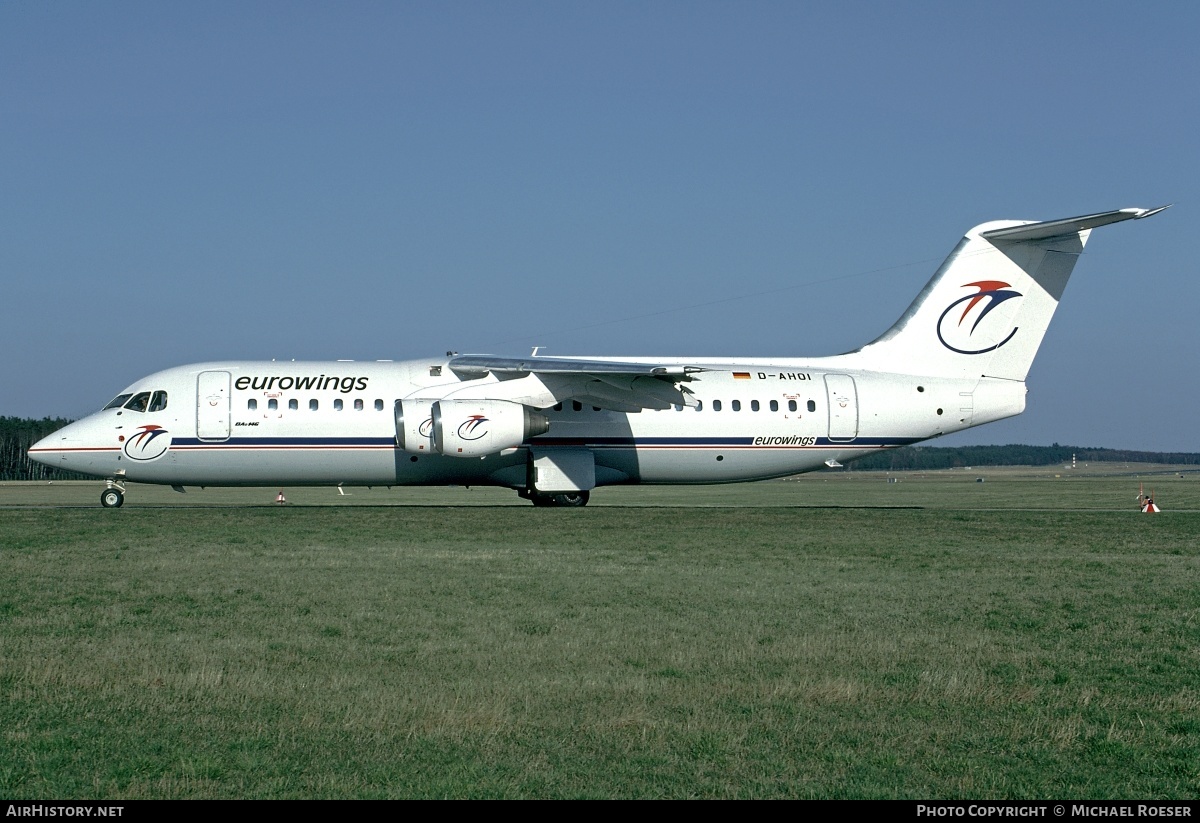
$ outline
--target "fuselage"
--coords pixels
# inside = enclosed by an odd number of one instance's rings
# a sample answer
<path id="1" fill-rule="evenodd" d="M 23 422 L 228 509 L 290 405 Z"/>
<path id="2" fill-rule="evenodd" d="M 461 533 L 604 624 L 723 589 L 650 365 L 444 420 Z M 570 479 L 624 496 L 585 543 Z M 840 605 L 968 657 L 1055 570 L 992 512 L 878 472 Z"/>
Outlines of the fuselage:
<path id="1" fill-rule="evenodd" d="M 467 457 L 404 450 L 398 437 L 397 400 L 424 394 L 451 394 L 466 384 L 485 393 L 501 380 L 493 375 L 463 380 L 447 367 L 448 359 L 395 362 L 212 362 L 168 369 L 134 382 L 106 407 L 40 441 L 29 451 L 32 459 L 68 470 L 113 479 L 180 486 L 296 485 L 495 485 L 525 488 L 530 454 L 587 450 L 594 458 L 595 486 L 619 483 L 724 483 L 771 478 L 804 472 L 1019 413 L 1024 408 L 1024 384 L 1010 381 L 991 391 L 987 409 L 979 405 L 980 381 L 840 369 L 839 358 L 763 361 L 670 358 L 651 361 L 687 364 L 700 369 L 688 384 L 693 403 L 625 413 L 568 399 L 539 410 L 549 419 L 549 430 L 495 454 Z"/>

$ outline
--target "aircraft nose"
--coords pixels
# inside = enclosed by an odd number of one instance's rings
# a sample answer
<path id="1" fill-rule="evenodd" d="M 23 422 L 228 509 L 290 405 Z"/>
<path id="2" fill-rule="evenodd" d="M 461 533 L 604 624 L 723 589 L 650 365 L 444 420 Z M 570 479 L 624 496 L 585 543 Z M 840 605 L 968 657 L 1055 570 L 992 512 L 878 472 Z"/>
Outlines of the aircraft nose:
<path id="1" fill-rule="evenodd" d="M 52 467 L 89 474 L 106 473 L 110 470 L 104 459 L 109 452 L 116 453 L 116 448 L 106 448 L 101 441 L 100 434 L 89 421 L 83 420 L 68 425 L 34 443 L 27 451 L 28 457 L 33 461 Z"/>
<path id="2" fill-rule="evenodd" d="M 59 461 L 58 446 L 61 439 L 61 434 L 65 428 L 43 438 L 31 445 L 27 451 L 28 456 L 32 461 L 53 467 Z"/>

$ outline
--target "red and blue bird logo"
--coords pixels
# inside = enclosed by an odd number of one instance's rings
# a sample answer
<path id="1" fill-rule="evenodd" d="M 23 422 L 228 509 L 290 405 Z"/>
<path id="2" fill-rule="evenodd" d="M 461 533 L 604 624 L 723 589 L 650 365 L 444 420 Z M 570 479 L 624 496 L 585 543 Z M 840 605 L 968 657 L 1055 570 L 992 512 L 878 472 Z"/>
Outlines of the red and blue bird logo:
<path id="1" fill-rule="evenodd" d="M 139 427 L 139 431 L 126 441 L 123 449 L 126 456 L 133 460 L 146 461 L 156 459 L 166 452 L 171 442 L 169 431 L 159 425 L 144 425 Z"/>
<path id="2" fill-rule="evenodd" d="M 945 347 L 959 354 L 975 355 L 994 351 L 1009 342 L 1019 330 L 1011 321 L 1011 316 L 1003 312 L 993 315 L 993 311 L 1006 301 L 1024 296 L 1013 289 L 1009 283 L 997 280 L 985 280 L 964 284 L 963 288 L 975 288 L 975 292 L 961 297 L 950 303 L 940 317 L 937 326 L 937 334 L 940 341 Z"/>
<path id="3" fill-rule="evenodd" d="M 471 415 L 462 423 L 458 426 L 457 433 L 460 439 L 471 441 L 477 440 L 483 437 L 487 434 L 488 430 L 483 424 L 488 423 L 488 418 L 483 415 L 478 414 Z"/>

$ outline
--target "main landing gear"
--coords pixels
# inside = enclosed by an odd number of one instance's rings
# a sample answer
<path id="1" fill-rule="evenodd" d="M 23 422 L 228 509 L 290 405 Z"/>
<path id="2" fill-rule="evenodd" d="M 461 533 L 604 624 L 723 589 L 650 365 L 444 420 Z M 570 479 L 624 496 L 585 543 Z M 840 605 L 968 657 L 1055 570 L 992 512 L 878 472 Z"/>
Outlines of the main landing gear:
<path id="1" fill-rule="evenodd" d="M 590 499 L 590 491 L 578 491 L 555 494 L 545 494 L 531 493 L 526 490 L 519 490 L 519 495 L 531 500 L 535 507 L 584 507 Z"/>
<path id="2" fill-rule="evenodd" d="M 124 501 L 124 488 L 115 482 L 110 480 L 106 489 L 102 492 L 100 500 L 102 506 L 106 508 L 118 508 L 122 506 Z"/>

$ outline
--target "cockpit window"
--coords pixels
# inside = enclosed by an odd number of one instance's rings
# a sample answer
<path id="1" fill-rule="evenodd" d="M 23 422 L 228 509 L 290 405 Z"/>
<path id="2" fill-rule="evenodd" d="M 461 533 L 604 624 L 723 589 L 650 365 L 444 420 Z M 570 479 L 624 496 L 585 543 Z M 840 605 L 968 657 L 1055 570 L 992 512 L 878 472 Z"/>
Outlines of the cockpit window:
<path id="1" fill-rule="evenodd" d="M 129 394 L 122 394 L 113 399 L 111 402 L 104 407 L 105 410 L 123 407 L 124 403 L 133 395 Z"/>
<path id="2" fill-rule="evenodd" d="M 125 404 L 125 408 L 132 411 L 143 412 L 147 410 L 151 396 L 151 392 L 143 392 L 137 394 Z"/>
<path id="3" fill-rule="evenodd" d="M 128 393 L 119 395 L 104 407 L 105 410 L 119 408 L 124 408 L 132 411 L 143 412 L 161 412 L 167 408 L 168 392 L 159 390 L 151 392 L 141 392 L 136 394 Z"/>

